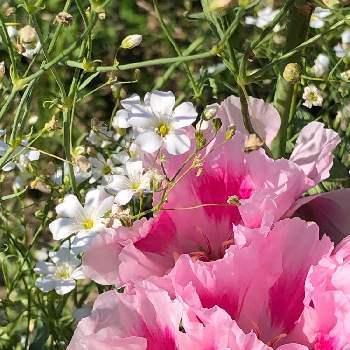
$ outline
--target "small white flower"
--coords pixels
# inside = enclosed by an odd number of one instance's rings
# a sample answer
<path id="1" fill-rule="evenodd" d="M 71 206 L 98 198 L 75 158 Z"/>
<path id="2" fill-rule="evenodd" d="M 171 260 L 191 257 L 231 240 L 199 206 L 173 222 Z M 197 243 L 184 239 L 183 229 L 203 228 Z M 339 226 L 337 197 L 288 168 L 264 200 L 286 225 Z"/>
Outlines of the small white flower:
<path id="1" fill-rule="evenodd" d="M 18 35 L 19 35 L 19 39 L 21 46 L 20 54 L 30 59 L 31 59 L 39 52 L 41 48 L 41 44 L 37 33 L 34 28 L 29 25 L 27 25 L 19 30 Z"/>
<path id="2" fill-rule="evenodd" d="M 120 166 L 116 166 L 118 158 L 114 159 L 113 155 L 106 160 L 101 153 L 97 153 L 96 157 L 89 157 L 88 160 L 90 163 L 92 168 L 91 169 L 92 175 L 89 181 L 90 184 L 94 183 L 101 179 L 102 179 L 102 184 L 105 185 L 110 182 L 112 176 L 116 174 L 122 174 L 123 170 Z"/>
<path id="3" fill-rule="evenodd" d="M 276 10 L 273 10 L 273 8 L 269 6 L 267 6 L 257 12 L 257 17 L 247 16 L 244 22 L 248 25 L 254 25 L 259 28 L 263 28 L 273 21 L 273 20 L 278 13 L 280 11 Z"/>
<path id="4" fill-rule="evenodd" d="M 126 164 L 126 176 L 120 175 L 116 175 L 112 176 L 112 181 L 106 188 L 111 191 L 116 192 L 116 199 L 117 203 L 121 205 L 125 205 L 130 202 L 134 194 L 141 193 L 146 190 L 149 190 L 150 186 L 150 180 L 148 174 L 143 174 L 144 170 L 142 165 L 142 161 L 128 161 Z"/>
<path id="5" fill-rule="evenodd" d="M 69 171 L 67 162 L 64 162 L 64 172 L 65 176 L 63 179 L 63 170 L 62 168 L 58 168 L 55 173 L 51 177 L 52 180 L 55 184 L 60 186 L 69 181 L 68 173 Z M 80 167 L 77 165 L 73 165 L 73 170 L 75 178 L 77 185 L 78 185 L 87 180 L 91 175 L 91 171 L 87 172 L 82 171 Z"/>
<path id="6" fill-rule="evenodd" d="M 319 54 L 314 62 L 313 71 L 316 77 L 321 77 L 327 74 L 329 70 L 330 60 L 328 56 L 324 54 L 320 53 L 322 54 Z"/>
<path id="7" fill-rule="evenodd" d="M 25 171 L 28 167 L 30 163 L 30 162 L 38 160 L 40 157 L 40 152 L 38 151 L 29 149 L 24 146 L 28 146 L 28 141 L 24 140 L 20 143 L 23 145 L 18 147 L 13 151 L 12 156 L 12 160 L 7 163 L 3 166 L 2 170 L 6 172 L 13 170 L 16 166 L 21 172 L 25 172 Z M 5 149 L 7 145 L 2 142 L 0 142 L 0 154 Z"/>
<path id="8" fill-rule="evenodd" d="M 79 237 L 82 236 L 95 234 L 104 228 L 104 217 L 111 209 L 113 204 L 114 198 L 110 196 L 101 188 L 97 188 L 86 193 L 84 208 L 81 204 L 76 196 L 71 194 L 65 196 L 63 202 L 56 206 L 57 219 L 50 223 L 49 228 L 53 235 L 53 240 L 59 240 L 67 238 L 73 234 L 78 233 Z"/>
<path id="9" fill-rule="evenodd" d="M 142 35 L 136 34 L 132 34 L 134 35 L 129 35 L 124 38 L 121 43 L 120 47 L 124 49 L 131 49 L 135 47 L 140 45 L 142 41 Z"/>
<path id="10" fill-rule="evenodd" d="M 305 102 L 302 104 L 308 108 L 312 108 L 312 106 L 322 106 L 323 100 L 323 98 L 319 90 L 315 86 L 311 85 L 304 88 L 303 96 L 302 96 L 305 101 Z"/>
<path id="11" fill-rule="evenodd" d="M 67 245 L 62 245 L 57 252 L 50 252 L 49 256 L 52 262 L 39 261 L 34 269 L 35 272 L 41 275 L 36 281 L 36 286 L 44 292 L 48 292 L 52 290 L 55 290 L 57 294 L 62 295 L 68 293 L 74 289 L 76 285 L 76 280 L 83 279 L 85 278 L 80 267 L 80 260 L 72 253 Z"/>
<path id="12" fill-rule="evenodd" d="M 209 120 L 215 117 L 217 113 L 219 108 L 219 104 L 217 103 L 212 103 L 214 104 L 207 105 L 203 112 L 203 119 L 208 120 Z"/>
<path id="13" fill-rule="evenodd" d="M 175 97 L 171 91 L 167 92 L 155 91 L 146 95 L 143 104 L 139 103 L 133 104 L 131 109 L 129 122 L 132 127 L 136 129 L 137 136 L 135 141 L 143 151 L 150 153 L 157 151 L 163 145 L 170 154 L 174 155 L 183 154 L 189 150 L 191 143 L 189 138 L 184 131 L 179 130 L 192 124 L 196 119 L 197 113 L 192 103 L 188 102 L 183 102 L 174 109 L 175 103 Z"/>
<path id="14" fill-rule="evenodd" d="M 350 30 L 346 30 L 342 33 L 341 37 L 342 41 L 341 45 L 339 42 L 334 48 L 334 49 L 336 56 L 340 58 L 345 57 L 345 56 L 350 57 Z"/>
<path id="15" fill-rule="evenodd" d="M 332 14 L 332 13 L 329 9 L 325 9 L 320 7 L 316 7 L 311 17 L 310 22 L 310 27 L 316 29 L 322 28 L 325 24 L 325 20 L 323 20 Z"/>
<path id="16" fill-rule="evenodd" d="M 108 128 L 104 126 L 100 126 L 99 125 L 98 130 L 90 130 L 89 134 L 86 138 L 87 141 L 96 147 L 104 148 L 108 146 L 112 143 L 113 137 L 113 133 L 112 131 L 108 131 Z"/>

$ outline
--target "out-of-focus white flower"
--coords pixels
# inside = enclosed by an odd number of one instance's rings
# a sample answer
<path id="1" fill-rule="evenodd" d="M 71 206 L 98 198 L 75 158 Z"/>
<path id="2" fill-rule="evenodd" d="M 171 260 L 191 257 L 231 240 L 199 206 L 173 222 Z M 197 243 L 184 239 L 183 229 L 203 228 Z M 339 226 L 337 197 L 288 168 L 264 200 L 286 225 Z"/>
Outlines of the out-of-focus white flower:
<path id="1" fill-rule="evenodd" d="M 311 85 L 304 88 L 303 96 L 302 96 L 305 101 L 305 102 L 302 104 L 308 108 L 312 108 L 314 106 L 322 106 L 323 100 L 323 98 L 319 90 L 313 85 Z"/>
<path id="2" fill-rule="evenodd" d="M 203 119 L 208 120 L 209 120 L 215 117 L 219 108 L 219 104 L 217 103 L 212 103 L 214 104 L 207 105 L 204 110 L 203 113 Z"/>
<path id="3" fill-rule="evenodd" d="M 80 260 L 72 253 L 67 245 L 62 245 L 57 252 L 50 252 L 49 256 L 52 262 L 46 262 L 42 261 L 38 262 L 34 270 L 37 273 L 41 275 L 36 281 L 36 286 L 44 292 L 48 292 L 52 290 L 55 290 L 57 294 L 62 295 L 68 293 L 74 289 L 76 285 L 76 280 L 84 279 L 85 277 L 80 267 Z"/>
<path id="4" fill-rule="evenodd" d="M 102 184 L 105 185 L 111 181 L 111 177 L 114 175 L 123 173 L 123 168 L 120 167 L 120 163 L 118 167 L 116 164 L 118 158 L 115 159 L 113 155 L 106 160 L 101 153 L 97 153 L 96 157 L 89 157 L 88 159 L 92 167 L 91 169 L 92 175 L 89 181 L 91 184 L 96 182 L 102 178 Z"/>
<path id="5" fill-rule="evenodd" d="M 350 30 L 346 30 L 342 33 L 341 38 L 342 40 L 341 45 L 339 42 L 334 48 L 334 49 L 336 56 L 340 58 L 345 57 L 345 56 L 350 57 Z"/>
<path id="6" fill-rule="evenodd" d="M 135 47 L 140 45 L 142 41 L 142 35 L 136 34 L 132 34 L 134 35 L 129 35 L 124 38 L 121 43 L 120 47 L 124 49 L 131 49 Z"/>
<path id="7" fill-rule="evenodd" d="M 16 166 L 21 172 L 25 172 L 28 167 L 30 162 L 38 160 L 40 157 L 40 151 L 33 150 L 26 148 L 28 141 L 24 140 L 20 143 L 23 145 L 18 147 L 13 151 L 12 156 L 12 160 L 7 163 L 3 166 L 2 170 L 6 172 L 13 170 Z M 7 150 L 8 145 L 0 141 L 0 153 Z"/>
<path id="8" fill-rule="evenodd" d="M 310 27 L 313 28 L 317 29 L 322 28 L 325 24 L 325 20 L 323 20 L 332 14 L 332 13 L 329 9 L 325 9 L 320 7 L 316 7 L 311 17 L 310 22 Z"/>
<path id="9" fill-rule="evenodd" d="M 186 133 L 181 129 L 192 124 L 196 119 L 197 113 L 192 103 L 188 102 L 183 102 L 174 109 L 175 103 L 175 97 L 171 91 L 167 92 L 156 91 L 146 94 L 143 104 L 137 102 L 133 104 L 130 110 L 130 117 L 129 122 L 132 127 L 136 129 L 137 136 L 135 141 L 143 151 L 150 153 L 157 151 L 163 145 L 170 154 L 175 155 L 182 154 L 188 151 L 190 147 L 190 140 Z"/>
<path id="10" fill-rule="evenodd" d="M 19 36 L 19 40 L 20 46 L 19 53 L 24 56 L 30 59 L 31 59 L 39 52 L 41 48 L 41 44 L 38 35 L 33 27 L 29 25 L 27 25 L 19 30 L 18 34 Z"/>
<path id="11" fill-rule="evenodd" d="M 267 6 L 257 12 L 257 17 L 247 16 L 244 22 L 248 25 L 254 25 L 259 28 L 263 28 L 271 22 L 272 22 L 275 17 L 278 13 L 280 11 L 276 10 L 273 10 L 273 8 L 269 6 Z"/>
<path id="12" fill-rule="evenodd" d="M 345 71 L 341 73 L 340 72 L 340 76 L 342 79 L 347 81 L 350 80 L 350 70 L 347 70 Z"/>
<path id="13" fill-rule="evenodd" d="M 89 134 L 86 138 L 87 141 L 96 147 L 104 148 L 108 146 L 112 143 L 113 137 L 113 132 L 108 130 L 108 128 L 104 126 L 100 126 L 99 125 L 98 130 L 90 130 Z"/>
<path id="14" fill-rule="evenodd" d="M 108 195 L 103 188 L 97 188 L 86 193 L 84 208 L 81 204 L 76 196 L 71 194 L 65 196 L 63 202 L 56 206 L 57 219 L 50 223 L 49 228 L 53 235 L 53 240 L 59 240 L 67 238 L 73 234 L 78 233 L 79 237 L 91 232 L 95 233 L 103 229 L 104 229 L 104 217 L 111 209 L 114 201 L 113 197 Z"/>
<path id="15" fill-rule="evenodd" d="M 64 168 L 65 178 L 63 178 L 63 170 L 62 168 L 58 168 L 51 178 L 52 180 L 55 184 L 60 186 L 69 181 L 68 172 L 68 163 L 64 161 Z M 76 182 L 78 185 L 87 180 L 91 175 L 91 171 L 87 172 L 82 171 L 80 167 L 77 165 L 73 165 L 73 170 Z"/>
<path id="16" fill-rule="evenodd" d="M 314 62 L 313 71 L 316 77 L 321 77 L 327 74 L 329 71 L 330 60 L 328 56 L 322 53 L 318 55 Z"/>
<path id="17" fill-rule="evenodd" d="M 128 161 L 126 164 L 126 176 L 122 175 L 116 175 L 112 176 L 112 181 L 107 187 L 107 189 L 116 193 L 116 200 L 118 204 L 123 205 L 128 204 L 134 195 L 150 189 L 150 180 L 148 174 L 144 174 L 144 170 L 142 165 L 142 161 Z"/>

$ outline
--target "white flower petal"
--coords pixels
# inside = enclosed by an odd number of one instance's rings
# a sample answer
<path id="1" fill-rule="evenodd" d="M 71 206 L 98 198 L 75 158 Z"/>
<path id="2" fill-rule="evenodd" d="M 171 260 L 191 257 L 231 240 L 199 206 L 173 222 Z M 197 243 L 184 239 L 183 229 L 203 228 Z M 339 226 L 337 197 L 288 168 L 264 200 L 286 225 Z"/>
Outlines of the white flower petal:
<path id="1" fill-rule="evenodd" d="M 140 105 L 141 103 L 141 101 L 139 95 L 135 94 L 132 94 L 132 95 L 120 101 L 121 105 L 128 111 L 130 111 L 133 106 L 136 105 Z"/>
<path id="2" fill-rule="evenodd" d="M 35 283 L 36 287 L 40 289 L 41 291 L 45 292 L 45 293 L 50 291 L 54 289 L 55 287 L 55 281 L 52 279 L 48 278 L 38 277 Z"/>
<path id="3" fill-rule="evenodd" d="M 126 167 L 127 173 L 132 183 L 133 181 L 134 180 L 139 180 L 143 172 L 143 168 L 142 161 L 129 161 L 126 163 Z"/>
<path id="4" fill-rule="evenodd" d="M 157 151 L 161 146 L 162 142 L 162 138 L 157 134 L 153 131 L 147 131 L 138 135 L 135 141 L 136 144 L 144 151 L 148 153 L 152 153 Z"/>
<path id="5" fill-rule="evenodd" d="M 185 153 L 189 150 L 191 145 L 191 141 L 190 140 L 186 134 L 181 132 L 182 131 L 175 130 L 174 132 L 169 134 L 165 139 L 165 145 L 168 152 L 173 155 L 179 155 Z"/>
<path id="6" fill-rule="evenodd" d="M 148 107 L 145 106 L 140 104 L 141 105 L 134 105 L 131 110 L 130 115 L 129 123 L 132 127 L 141 128 L 152 128 L 156 126 L 157 124 L 157 119 L 151 112 Z"/>
<path id="7" fill-rule="evenodd" d="M 76 223 L 70 218 L 58 218 L 49 224 L 49 228 L 53 235 L 53 239 L 55 240 L 59 240 L 64 239 L 68 237 L 72 234 L 77 232 L 83 228 L 82 226 Z"/>
<path id="8" fill-rule="evenodd" d="M 76 280 L 85 279 L 86 277 L 83 272 L 82 269 L 82 267 L 80 267 L 73 271 L 73 272 L 71 276 L 72 278 Z"/>
<path id="9" fill-rule="evenodd" d="M 27 155 L 28 159 L 31 161 L 35 161 L 39 159 L 40 157 L 40 152 L 35 150 L 30 150 Z"/>
<path id="10" fill-rule="evenodd" d="M 151 93 L 150 98 L 150 105 L 153 112 L 160 115 L 171 115 L 174 107 L 175 105 L 175 98 L 174 94 L 170 91 L 166 92 L 158 91 L 156 90 Z"/>
<path id="11" fill-rule="evenodd" d="M 121 205 L 125 205 L 130 202 L 135 192 L 134 190 L 130 189 L 126 189 L 121 191 L 116 195 L 116 201 Z"/>
<path id="12" fill-rule="evenodd" d="M 120 175 L 113 175 L 111 178 L 111 182 L 105 187 L 109 190 L 116 192 L 130 188 L 131 185 L 129 180 L 126 176 Z"/>
<path id="13" fill-rule="evenodd" d="M 117 112 L 112 121 L 112 125 L 114 129 L 122 128 L 123 129 L 130 127 L 129 120 L 130 116 L 127 110 L 125 109 L 124 109 L 117 111 Z"/>
<path id="14" fill-rule="evenodd" d="M 83 208 L 81 204 L 75 195 L 70 194 L 65 196 L 63 202 L 56 206 L 56 212 L 58 216 L 62 217 L 73 218 L 82 222 L 83 221 L 85 220 L 85 216 Z"/>
<path id="15" fill-rule="evenodd" d="M 37 263 L 34 269 L 34 272 L 38 273 L 36 274 L 41 274 L 45 275 L 49 274 L 53 274 L 55 270 L 55 267 L 53 263 L 42 261 L 41 261 Z"/>
<path id="16" fill-rule="evenodd" d="M 188 126 L 192 124 L 196 119 L 198 114 L 195 109 L 193 104 L 189 102 L 183 102 L 178 106 L 174 109 L 172 124 L 175 129 L 176 129 Z"/>
<path id="17" fill-rule="evenodd" d="M 57 294 L 62 295 L 66 294 L 73 290 L 75 288 L 76 284 L 75 280 L 71 279 L 72 280 L 55 280 L 55 289 L 57 293 Z"/>
<path id="18" fill-rule="evenodd" d="M 93 230 L 88 230 L 90 231 L 79 232 L 74 238 L 71 244 L 71 249 L 74 254 L 79 254 L 85 251 L 89 246 L 97 234 L 97 232 Z"/>

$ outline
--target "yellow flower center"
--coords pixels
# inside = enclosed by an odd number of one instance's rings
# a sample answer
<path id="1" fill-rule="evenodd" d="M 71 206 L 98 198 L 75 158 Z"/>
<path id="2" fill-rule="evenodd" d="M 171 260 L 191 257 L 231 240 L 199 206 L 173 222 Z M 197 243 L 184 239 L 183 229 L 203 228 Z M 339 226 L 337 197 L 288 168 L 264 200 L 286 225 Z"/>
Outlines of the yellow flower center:
<path id="1" fill-rule="evenodd" d="M 91 219 L 87 219 L 83 222 L 83 226 L 85 229 L 89 229 L 93 228 L 94 224 L 94 221 Z"/>
<path id="2" fill-rule="evenodd" d="M 108 175 L 110 174 L 112 170 L 110 166 L 106 165 L 106 167 L 105 165 L 103 169 L 103 173 L 104 175 Z"/>
<path id="3" fill-rule="evenodd" d="M 134 190 L 138 190 L 138 189 L 140 185 L 141 184 L 134 182 L 136 183 L 132 183 L 131 186 L 131 188 Z"/>
<path id="4" fill-rule="evenodd" d="M 72 271 L 71 267 L 67 264 L 63 264 L 59 266 L 57 266 L 55 273 L 55 278 L 62 280 L 65 280 L 70 279 Z"/>
<path id="5" fill-rule="evenodd" d="M 170 126 L 168 124 L 164 123 L 163 123 L 159 125 L 157 129 L 157 133 L 162 137 L 164 137 L 168 134 L 170 130 Z"/>

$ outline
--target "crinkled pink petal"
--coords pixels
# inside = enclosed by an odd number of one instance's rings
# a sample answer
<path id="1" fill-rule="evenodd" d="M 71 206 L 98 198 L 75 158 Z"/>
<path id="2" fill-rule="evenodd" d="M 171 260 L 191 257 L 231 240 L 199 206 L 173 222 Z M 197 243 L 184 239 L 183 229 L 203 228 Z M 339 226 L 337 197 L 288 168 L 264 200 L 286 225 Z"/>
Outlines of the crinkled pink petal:
<path id="1" fill-rule="evenodd" d="M 168 277 L 172 280 L 174 291 L 179 295 L 189 304 L 198 307 L 198 303 L 207 308 L 218 306 L 226 310 L 244 331 L 248 332 L 257 328 L 261 335 L 261 339 L 267 342 L 282 334 L 291 332 L 296 324 L 303 310 L 304 284 L 309 268 L 330 252 L 332 245 L 328 238 L 324 237 L 320 241 L 317 225 L 296 218 L 280 221 L 266 237 L 259 236 L 247 246 L 240 249 L 230 248 L 228 252 L 223 259 L 208 263 L 198 261 L 194 262 L 187 256 L 182 255 Z"/>
<path id="2" fill-rule="evenodd" d="M 250 119 L 254 129 L 265 142 L 269 146 L 270 146 L 280 127 L 281 122 L 280 117 L 278 112 L 272 104 L 264 102 L 264 100 L 251 97 L 249 97 L 249 102 L 248 100 Z M 223 101 L 218 111 L 217 116 L 220 117 L 223 123 L 223 131 L 230 125 L 235 125 L 238 131 L 244 134 L 248 134 L 244 126 L 243 117 L 241 111 L 241 106 L 240 99 L 235 96 L 230 96 Z"/>
<path id="3" fill-rule="evenodd" d="M 329 177 L 329 172 L 333 164 L 333 157 L 332 152 L 339 143 L 340 139 L 339 135 L 331 129 L 326 129 L 322 123 L 314 121 L 307 125 L 301 130 L 294 149 L 289 159 L 299 165 L 306 175 L 317 183 Z"/>

